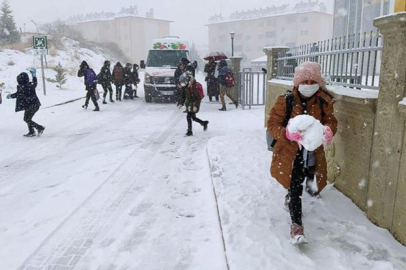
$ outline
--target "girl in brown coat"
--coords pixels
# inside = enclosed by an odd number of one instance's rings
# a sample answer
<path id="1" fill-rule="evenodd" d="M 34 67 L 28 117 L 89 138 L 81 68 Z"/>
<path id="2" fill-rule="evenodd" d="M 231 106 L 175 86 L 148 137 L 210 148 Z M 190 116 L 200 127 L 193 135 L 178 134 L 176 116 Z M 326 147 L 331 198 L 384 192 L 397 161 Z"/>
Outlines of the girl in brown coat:
<path id="1" fill-rule="evenodd" d="M 288 190 L 285 203 L 290 213 L 292 222 L 291 231 L 291 239 L 292 243 L 306 243 L 302 221 L 302 205 L 301 198 L 303 190 L 303 184 L 306 179 L 310 182 L 315 178 L 317 183 L 317 190 L 305 189 L 312 195 L 318 195 L 327 184 L 327 165 L 323 145 L 319 147 L 314 151 L 308 151 L 300 146 L 298 142 L 302 139 L 300 132 L 290 133 L 287 128 L 283 126 L 286 112 L 286 95 L 280 95 L 270 112 L 267 124 L 268 132 L 278 141 L 273 149 L 273 155 L 271 167 L 271 175 L 282 185 Z M 310 62 L 306 62 L 295 68 L 294 85 L 292 92 L 293 98 L 293 109 L 289 119 L 291 119 L 298 115 L 306 114 L 312 116 L 321 122 L 324 126 L 323 141 L 327 143 L 331 142 L 333 136 L 337 130 L 337 121 L 334 115 L 333 99 L 325 87 L 325 82 L 321 74 L 321 68 L 318 63 Z"/>

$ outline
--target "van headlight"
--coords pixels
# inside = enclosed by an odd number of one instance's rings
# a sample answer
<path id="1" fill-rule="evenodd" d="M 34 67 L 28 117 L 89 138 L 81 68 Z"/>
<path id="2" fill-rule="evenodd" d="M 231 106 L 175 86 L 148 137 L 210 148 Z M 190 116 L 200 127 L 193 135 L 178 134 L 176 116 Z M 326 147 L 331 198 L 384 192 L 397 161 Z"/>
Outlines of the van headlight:
<path id="1" fill-rule="evenodd" d="M 151 83 L 151 76 L 147 73 L 145 73 L 145 83 Z"/>

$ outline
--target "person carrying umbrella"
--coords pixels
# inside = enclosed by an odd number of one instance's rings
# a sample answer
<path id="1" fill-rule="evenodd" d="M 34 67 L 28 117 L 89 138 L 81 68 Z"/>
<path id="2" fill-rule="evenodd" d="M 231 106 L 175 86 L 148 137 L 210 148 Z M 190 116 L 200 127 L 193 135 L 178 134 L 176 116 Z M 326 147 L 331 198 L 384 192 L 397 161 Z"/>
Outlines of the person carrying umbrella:
<path id="1" fill-rule="evenodd" d="M 216 101 L 219 101 L 219 85 L 217 79 L 215 75 L 217 64 L 214 57 L 209 57 L 209 62 L 205 65 L 204 72 L 206 72 L 207 76 L 206 76 L 205 80 L 207 83 L 207 93 L 209 97 L 210 103 L 211 101 L 214 96 Z"/>

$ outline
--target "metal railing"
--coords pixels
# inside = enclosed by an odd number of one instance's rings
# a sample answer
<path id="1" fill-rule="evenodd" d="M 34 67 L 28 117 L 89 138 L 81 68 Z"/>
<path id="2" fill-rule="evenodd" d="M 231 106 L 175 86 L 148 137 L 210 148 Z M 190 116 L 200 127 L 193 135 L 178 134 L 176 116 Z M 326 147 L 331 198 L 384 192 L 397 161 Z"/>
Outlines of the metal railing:
<path id="1" fill-rule="evenodd" d="M 264 72 L 254 71 L 250 68 L 243 68 L 243 70 L 240 74 L 240 91 L 239 97 L 242 108 L 245 109 L 246 105 L 250 110 L 252 106 L 258 106 L 265 105 L 266 91 L 266 73 Z"/>
<path id="2" fill-rule="evenodd" d="M 279 53 L 277 61 L 277 79 L 293 80 L 294 74 L 294 69 L 303 62 L 308 61 L 318 62 L 322 68 L 322 74 L 325 76 L 327 84 L 334 85 L 339 85 L 347 87 L 360 89 L 362 88 L 379 90 L 379 78 L 382 49 L 382 41 L 383 37 L 377 32 L 372 31 L 369 33 L 359 34 L 322 41 L 293 48 L 286 52 Z"/>

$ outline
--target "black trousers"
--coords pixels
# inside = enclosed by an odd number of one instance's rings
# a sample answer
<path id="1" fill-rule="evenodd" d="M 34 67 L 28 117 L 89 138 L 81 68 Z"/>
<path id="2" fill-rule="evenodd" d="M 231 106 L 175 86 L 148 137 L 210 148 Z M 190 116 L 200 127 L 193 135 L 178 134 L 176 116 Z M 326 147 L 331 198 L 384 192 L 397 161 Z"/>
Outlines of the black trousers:
<path id="1" fill-rule="evenodd" d="M 122 89 L 123 85 L 121 84 L 116 84 L 116 100 L 121 100 L 122 94 Z"/>
<path id="2" fill-rule="evenodd" d="M 85 106 L 88 106 L 89 102 L 89 99 L 91 99 L 94 104 L 95 107 L 98 107 L 98 105 L 95 94 L 94 93 L 95 90 L 87 90 L 87 92 L 85 102 Z"/>
<path id="3" fill-rule="evenodd" d="M 308 179 L 311 181 L 314 179 L 314 175 L 315 167 L 310 167 L 308 168 L 304 167 L 303 156 L 303 150 L 298 152 L 298 153 L 294 162 L 293 167 L 290 187 L 288 191 L 289 203 L 289 208 L 292 222 L 302 226 L 302 203 L 303 185 L 305 180 Z"/>
<path id="4" fill-rule="evenodd" d="M 108 92 L 110 93 L 109 97 L 110 95 L 110 100 L 112 100 L 113 92 L 113 88 L 112 90 L 111 84 L 106 84 L 108 85 L 102 85 L 104 91 L 103 96 L 103 97 L 105 100 L 108 93 Z"/>
<path id="5" fill-rule="evenodd" d="M 35 133 L 34 128 L 38 130 L 39 128 L 43 128 L 42 126 L 34 122 L 32 119 L 37 111 L 39 110 L 39 106 L 34 106 L 25 110 L 24 116 L 24 120 L 27 124 L 28 125 L 29 133 Z"/>
<path id="6" fill-rule="evenodd" d="M 188 131 L 192 131 L 192 120 L 199 123 L 199 124 L 203 125 L 204 121 L 203 121 L 200 119 L 196 117 L 196 113 L 192 112 L 188 112 L 186 118 L 187 118 L 188 126 Z"/>

